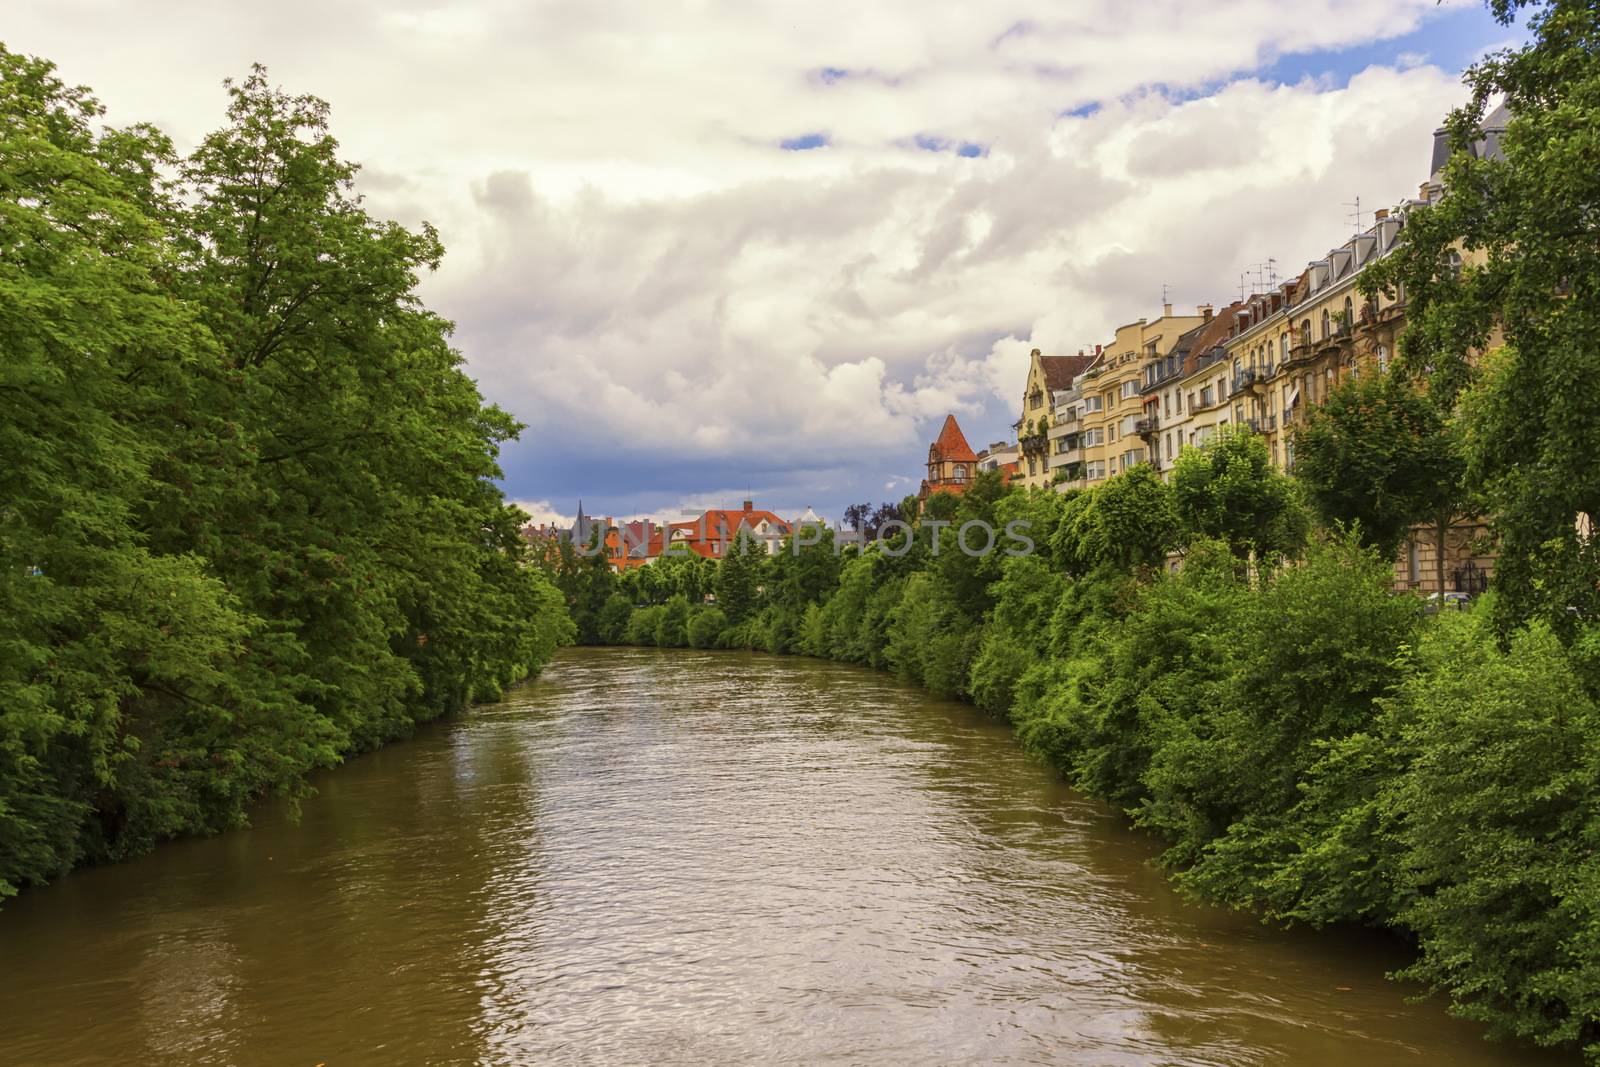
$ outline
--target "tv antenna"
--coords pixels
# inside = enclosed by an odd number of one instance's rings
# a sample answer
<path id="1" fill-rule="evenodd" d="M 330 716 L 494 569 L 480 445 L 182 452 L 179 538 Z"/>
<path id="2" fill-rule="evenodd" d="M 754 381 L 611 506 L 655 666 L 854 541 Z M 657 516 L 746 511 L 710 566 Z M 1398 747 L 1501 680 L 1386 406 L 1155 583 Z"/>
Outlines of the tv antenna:
<path id="1" fill-rule="evenodd" d="M 1342 205 L 1353 209 L 1350 217 L 1353 223 L 1355 235 L 1359 235 L 1361 231 L 1361 217 L 1362 215 L 1360 198 L 1358 194 L 1352 202 L 1347 202 Z"/>

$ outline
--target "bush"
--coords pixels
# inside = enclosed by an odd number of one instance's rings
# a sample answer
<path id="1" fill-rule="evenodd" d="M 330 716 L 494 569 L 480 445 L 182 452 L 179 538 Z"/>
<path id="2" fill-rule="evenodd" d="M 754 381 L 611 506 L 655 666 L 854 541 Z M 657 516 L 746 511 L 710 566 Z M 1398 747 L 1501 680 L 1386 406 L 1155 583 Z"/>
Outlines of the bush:
<path id="1" fill-rule="evenodd" d="M 691 614 L 687 627 L 688 642 L 690 646 L 699 649 L 716 648 L 727 626 L 726 615 L 717 606 L 702 606 Z"/>

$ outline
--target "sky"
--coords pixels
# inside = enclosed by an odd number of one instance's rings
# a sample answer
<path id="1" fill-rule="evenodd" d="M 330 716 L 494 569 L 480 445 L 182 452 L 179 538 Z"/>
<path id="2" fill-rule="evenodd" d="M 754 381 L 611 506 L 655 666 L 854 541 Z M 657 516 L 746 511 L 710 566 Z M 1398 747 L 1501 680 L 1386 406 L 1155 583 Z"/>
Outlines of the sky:
<path id="1" fill-rule="evenodd" d="M 1433 129 L 1465 96 L 1459 72 L 1485 51 L 1522 39 L 1468 0 L 1126 0 L 915 2 L 534 2 L 511 0 L 230 3 L 173 0 L 154 6 L 84 0 L 6 2 L 4 44 L 55 61 L 68 81 L 93 86 L 115 123 L 155 121 L 185 149 L 222 121 L 225 79 L 262 61 L 277 84 L 330 101 L 334 128 L 373 215 L 438 226 L 449 253 L 422 289 L 427 304 L 456 323 L 455 341 L 485 395 L 528 426 L 502 455 L 506 492 L 540 519 L 570 520 L 580 497 L 590 515 L 663 517 L 750 499 L 790 517 L 808 507 L 835 518 L 849 502 L 895 500 L 917 490 L 929 443 L 952 412 L 976 449 L 1011 436 L 1031 348 L 1066 355 L 1108 340 L 1117 325 L 1159 313 L 1164 290 L 1180 313 L 1238 297 L 1241 274 L 1272 258 L 1287 277 L 1349 235 L 1357 196 L 1363 217 L 1412 195 L 1426 178 Z"/>

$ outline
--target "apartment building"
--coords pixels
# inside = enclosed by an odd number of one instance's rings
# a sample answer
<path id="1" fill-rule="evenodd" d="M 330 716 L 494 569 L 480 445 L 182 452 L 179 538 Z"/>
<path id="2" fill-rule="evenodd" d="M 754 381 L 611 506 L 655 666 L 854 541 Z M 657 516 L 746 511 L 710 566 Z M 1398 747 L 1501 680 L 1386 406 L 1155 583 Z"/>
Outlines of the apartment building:
<path id="1" fill-rule="evenodd" d="M 1014 426 L 1020 451 L 1017 480 L 1027 488 L 1042 488 L 1052 483 L 1048 430 L 1057 423 L 1059 412 L 1055 405 L 1055 395 L 1070 388 L 1073 382 L 1096 358 L 1080 352 L 1074 356 L 1043 356 L 1040 349 L 1033 349 L 1019 417 Z"/>
<path id="2" fill-rule="evenodd" d="M 1084 481 L 1089 486 L 1148 460 L 1151 452 L 1141 432 L 1140 420 L 1144 417 L 1143 367 L 1171 348 L 1180 335 L 1206 322 L 1203 310 L 1191 315 L 1173 315 L 1171 304 L 1166 304 L 1161 316 L 1152 321 L 1141 319 L 1118 328 L 1112 342 L 1104 347 L 1084 374 L 1078 402 Z"/>

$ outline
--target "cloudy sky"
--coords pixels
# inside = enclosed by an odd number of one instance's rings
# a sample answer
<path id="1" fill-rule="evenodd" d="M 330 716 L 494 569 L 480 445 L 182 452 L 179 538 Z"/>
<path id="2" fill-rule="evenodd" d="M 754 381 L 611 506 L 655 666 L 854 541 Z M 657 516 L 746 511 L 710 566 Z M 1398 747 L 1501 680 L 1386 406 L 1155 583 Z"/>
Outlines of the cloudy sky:
<path id="1" fill-rule="evenodd" d="M 62 0 L 6 7 L 5 44 L 55 60 L 69 80 L 94 86 L 116 122 L 156 121 L 185 148 L 220 121 L 223 79 L 260 60 L 286 89 L 324 96 L 372 211 L 405 222 L 434 221 L 451 251 L 424 296 L 458 325 L 457 340 L 485 393 L 529 425 L 504 458 L 507 492 L 537 513 L 570 516 L 580 495 L 591 514 L 674 516 L 680 508 L 755 500 L 788 514 L 810 505 L 834 517 L 849 501 L 895 499 L 915 489 L 928 443 L 946 412 L 956 412 L 975 448 L 1008 435 L 1031 347 L 1063 355 L 1108 339 L 1115 325 L 1159 312 L 1164 285 L 1180 310 L 1238 296 L 1241 273 L 1271 258 L 1289 275 L 1349 233 L 1355 196 L 1364 214 L 1405 197 L 1426 177 L 1431 131 L 1463 95 L 1458 72 L 1483 51 L 1514 38 L 1476 3 L 1427 0 L 1122 0 L 918 2 L 531 2 L 516 0 L 133 4 Z"/>

